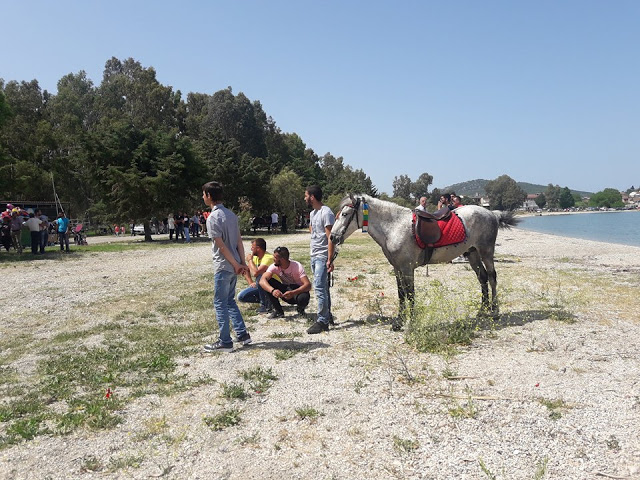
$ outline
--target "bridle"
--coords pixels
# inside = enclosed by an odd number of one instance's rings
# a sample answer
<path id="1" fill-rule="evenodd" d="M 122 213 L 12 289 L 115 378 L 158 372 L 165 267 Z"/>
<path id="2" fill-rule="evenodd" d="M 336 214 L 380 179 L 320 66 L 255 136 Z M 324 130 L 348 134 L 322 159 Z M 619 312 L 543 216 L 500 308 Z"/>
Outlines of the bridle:
<path id="1" fill-rule="evenodd" d="M 349 207 L 353 209 L 352 213 L 347 220 L 342 230 L 339 234 L 331 234 L 332 241 L 338 245 L 342 244 L 344 240 L 344 236 L 350 224 L 355 217 L 358 228 L 360 228 L 360 222 L 358 216 L 359 207 L 362 199 L 360 198 L 355 199 L 354 197 L 350 197 L 352 203 L 342 207 L 341 212 L 345 207 Z"/>

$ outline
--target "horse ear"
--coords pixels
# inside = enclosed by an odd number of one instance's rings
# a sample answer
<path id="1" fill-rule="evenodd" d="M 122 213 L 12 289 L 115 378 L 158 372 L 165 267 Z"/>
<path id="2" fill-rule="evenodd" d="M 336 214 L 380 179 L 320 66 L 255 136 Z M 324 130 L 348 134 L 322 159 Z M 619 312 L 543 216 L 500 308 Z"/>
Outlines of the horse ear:
<path id="1" fill-rule="evenodd" d="M 350 199 L 352 203 L 353 206 L 356 202 L 354 197 L 352 193 L 350 193 L 348 194 Z"/>

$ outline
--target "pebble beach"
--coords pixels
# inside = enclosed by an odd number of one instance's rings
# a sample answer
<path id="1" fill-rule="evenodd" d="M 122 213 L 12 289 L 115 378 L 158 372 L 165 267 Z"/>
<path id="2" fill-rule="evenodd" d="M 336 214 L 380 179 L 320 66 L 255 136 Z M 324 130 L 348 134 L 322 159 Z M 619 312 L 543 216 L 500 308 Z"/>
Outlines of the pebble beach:
<path id="1" fill-rule="evenodd" d="M 53 254 L 28 262 L 0 263 L 6 293 L 0 330 L 0 359 L 3 370 L 14 372 L 18 382 L 37 382 L 47 343 L 61 333 L 92 329 L 118 321 L 165 326 L 172 322 L 211 321 L 211 334 L 178 358 L 176 370 L 188 378 L 210 377 L 212 381 L 167 395 L 149 394 L 133 398 L 127 388 L 105 384 L 124 399 L 120 424 L 106 430 L 81 428 L 64 435 L 53 432 L 0 449 L 0 479 L 78 478 L 259 479 L 484 479 L 559 479 L 640 479 L 640 248 L 534 233 L 515 228 L 499 232 L 495 256 L 502 316 L 491 329 L 480 330 L 470 345 L 461 345 L 451 354 L 421 352 L 406 341 L 404 332 L 391 332 L 388 322 L 398 308 L 395 281 L 380 249 L 360 233 L 353 245 L 347 240 L 337 261 L 332 298 L 337 325 L 328 332 L 312 336 L 305 333 L 308 324 L 287 310 L 283 320 L 251 315 L 247 326 L 255 343 L 228 354 L 206 354 L 200 347 L 215 338 L 213 309 L 188 313 L 177 319 L 156 306 L 179 301 L 186 292 L 212 290 L 210 244 L 206 241 L 174 247 L 63 255 Z M 415 271 L 418 297 L 437 281 L 452 291 L 481 293 L 467 263 L 424 266 Z M 266 236 L 269 250 L 284 244 L 292 249 L 292 257 L 308 255 L 308 234 Z M 276 378 L 267 391 L 257 391 L 242 381 L 241 372 L 258 367 L 271 370 Z M 216 431 L 204 419 L 233 408 L 241 414 L 238 424 Z M 103 346 L 106 334 L 97 334 L 66 344 L 71 349 Z M 223 397 L 224 385 L 243 384 L 248 396 L 242 400 Z M 572 321 L 558 320 L 545 305 L 560 304 Z M 0 423 L 0 436 L 7 435 L 8 422 Z M 293 352 L 288 359 L 276 352 Z M 309 313 L 316 308 L 313 294 Z"/>

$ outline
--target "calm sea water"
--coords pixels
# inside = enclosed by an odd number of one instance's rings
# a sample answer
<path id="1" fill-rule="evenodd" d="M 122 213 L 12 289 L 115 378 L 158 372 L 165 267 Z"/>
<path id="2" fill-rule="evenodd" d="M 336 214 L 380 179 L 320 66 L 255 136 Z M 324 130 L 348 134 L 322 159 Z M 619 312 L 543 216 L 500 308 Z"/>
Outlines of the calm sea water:
<path id="1" fill-rule="evenodd" d="M 640 246 L 640 211 L 622 211 L 620 212 L 597 212 L 580 214 L 560 215 L 547 215 L 528 217 L 523 218 L 518 228 L 544 233 L 577 238 L 636 246 Z"/>

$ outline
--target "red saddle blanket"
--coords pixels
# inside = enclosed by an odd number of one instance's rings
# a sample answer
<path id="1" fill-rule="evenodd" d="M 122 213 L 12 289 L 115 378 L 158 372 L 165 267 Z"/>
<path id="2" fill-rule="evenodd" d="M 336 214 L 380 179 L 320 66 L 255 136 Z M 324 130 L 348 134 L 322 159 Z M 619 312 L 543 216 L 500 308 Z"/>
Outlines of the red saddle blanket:
<path id="1" fill-rule="evenodd" d="M 417 233 L 415 235 L 415 239 L 419 247 L 423 249 L 427 247 L 436 248 L 463 242 L 466 238 L 466 231 L 462 222 L 455 212 L 453 210 L 447 219 L 436 221 L 441 232 L 441 238 L 434 243 L 424 243 Z M 413 215 L 413 221 L 414 227 L 417 220 L 415 213 Z"/>

